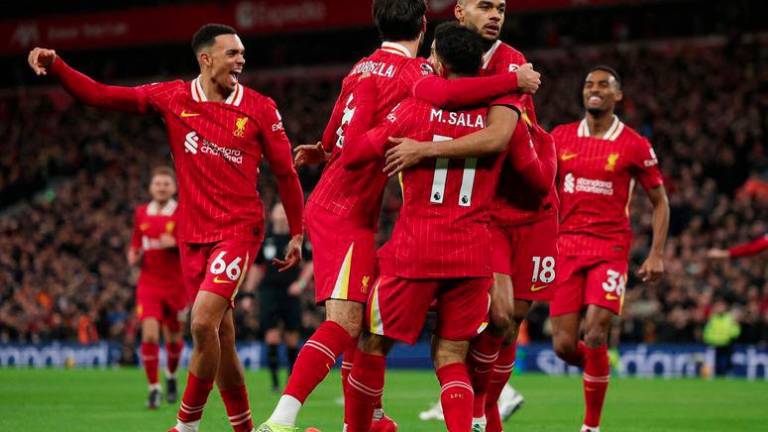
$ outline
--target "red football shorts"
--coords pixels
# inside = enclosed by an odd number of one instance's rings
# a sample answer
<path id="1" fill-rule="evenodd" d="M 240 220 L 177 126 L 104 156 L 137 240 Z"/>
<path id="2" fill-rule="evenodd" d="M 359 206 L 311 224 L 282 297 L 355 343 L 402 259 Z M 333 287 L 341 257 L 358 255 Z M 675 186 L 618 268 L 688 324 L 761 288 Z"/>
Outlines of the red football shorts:
<path id="1" fill-rule="evenodd" d="M 255 240 L 223 240 L 211 243 L 181 243 L 180 247 L 182 268 L 189 304 L 193 303 L 198 291 L 208 291 L 230 300 L 230 307 L 234 307 L 234 299 L 251 266 L 255 260 L 261 244 L 261 239 Z"/>
<path id="2" fill-rule="evenodd" d="M 366 324 L 371 333 L 412 344 L 416 342 L 423 328 L 431 304 L 435 299 L 438 319 L 435 333 L 441 338 L 460 341 L 473 339 L 488 326 L 488 312 L 490 305 L 489 291 L 492 284 L 492 278 L 472 278 L 435 280 L 407 279 L 391 276 L 380 276 L 375 283 L 366 308 Z"/>
<path id="3" fill-rule="evenodd" d="M 558 255 L 557 241 L 558 225 L 557 215 L 553 215 L 527 224 L 508 226 L 490 225 L 492 248 L 492 268 L 495 273 L 510 275 L 512 280 L 515 299 L 534 301 L 550 301 L 553 297 Z"/>
<path id="4" fill-rule="evenodd" d="M 369 292 L 377 274 L 377 266 L 375 240 L 375 231 L 340 217 L 320 207 L 310 203 L 305 210 L 305 224 L 313 250 L 313 261 L 316 292 L 315 296 L 317 304 L 323 304 L 327 299 L 347 300 L 363 303 L 367 301 Z"/>
<path id="5" fill-rule="evenodd" d="M 188 300 L 184 286 L 181 280 L 177 286 L 164 286 L 148 283 L 140 280 L 136 293 L 136 309 L 139 320 L 153 318 L 157 320 L 162 324 L 168 327 L 171 332 L 178 332 L 181 328 L 181 322 L 185 321 L 188 308 Z"/>
<path id="6" fill-rule="evenodd" d="M 620 315 L 622 307 L 627 278 L 628 266 L 628 259 L 618 259 L 606 260 L 600 257 L 561 256 L 558 269 L 559 275 L 554 297 L 550 305 L 550 316 L 557 316 L 572 313 L 579 313 L 584 305 L 596 305 L 612 311 L 615 315 Z"/>

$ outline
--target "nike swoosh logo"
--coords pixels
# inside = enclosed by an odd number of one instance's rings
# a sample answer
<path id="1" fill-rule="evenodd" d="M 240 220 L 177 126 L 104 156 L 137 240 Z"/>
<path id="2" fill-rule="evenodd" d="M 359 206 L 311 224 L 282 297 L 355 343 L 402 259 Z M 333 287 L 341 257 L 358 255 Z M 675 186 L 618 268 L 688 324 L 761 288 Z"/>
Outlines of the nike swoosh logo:
<path id="1" fill-rule="evenodd" d="M 611 301 L 615 300 L 619 300 L 621 298 L 617 296 L 612 294 L 607 294 L 606 297 L 607 300 L 611 300 Z"/>
<path id="2" fill-rule="evenodd" d="M 567 161 L 575 158 L 579 155 L 576 153 L 565 153 L 561 155 L 560 160 L 563 161 Z"/>
<path id="3" fill-rule="evenodd" d="M 183 110 L 180 115 L 183 118 L 193 117 L 201 115 L 202 114 L 189 112 Z"/>
<path id="4" fill-rule="evenodd" d="M 228 280 L 221 280 L 218 276 L 214 278 L 213 282 L 216 284 L 223 284 L 232 283 L 232 281 Z"/>
<path id="5" fill-rule="evenodd" d="M 537 286 L 534 284 L 532 284 L 530 288 L 531 293 L 532 292 L 536 292 L 544 289 L 548 287 L 550 285 L 545 285 Z"/>

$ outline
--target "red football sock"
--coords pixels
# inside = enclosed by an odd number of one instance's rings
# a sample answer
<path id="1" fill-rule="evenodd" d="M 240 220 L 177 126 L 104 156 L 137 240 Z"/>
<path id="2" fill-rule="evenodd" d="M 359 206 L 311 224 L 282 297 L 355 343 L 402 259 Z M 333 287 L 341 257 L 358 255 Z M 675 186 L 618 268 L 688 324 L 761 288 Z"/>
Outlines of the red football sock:
<path id="1" fill-rule="evenodd" d="M 341 373 L 342 383 L 345 394 L 346 394 L 347 379 L 350 373 L 354 363 L 355 355 L 358 347 L 352 346 L 343 352 L 342 358 L 341 369 Z"/>
<path id="2" fill-rule="evenodd" d="M 585 354 L 586 346 L 582 340 L 577 343 L 576 350 L 570 355 L 561 359 L 571 365 L 583 368 L 585 365 Z"/>
<path id="3" fill-rule="evenodd" d="M 356 342 L 343 327 L 332 321 L 324 321 L 302 348 L 297 359 L 292 373 L 285 388 L 284 395 L 290 395 L 303 404 L 308 396 L 327 375 L 336 362 L 336 357 Z"/>
<path id="4" fill-rule="evenodd" d="M 200 420 L 209 394 L 213 386 L 214 381 L 199 378 L 189 371 L 187 383 L 177 417 L 179 421 L 186 423 Z"/>
<path id="5" fill-rule="evenodd" d="M 178 368 L 178 367 L 182 351 L 184 346 L 184 342 L 178 341 L 180 342 L 170 342 L 166 344 L 167 362 L 167 366 L 168 372 L 173 376 Z"/>
<path id="6" fill-rule="evenodd" d="M 355 362 L 348 379 L 345 396 L 345 432 L 368 432 L 371 427 L 373 412 L 377 401 L 380 401 L 383 391 L 386 361 L 385 357 L 358 351 L 355 356 Z"/>
<path id="7" fill-rule="evenodd" d="M 585 347 L 585 353 L 583 381 L 586 410 L 584 424 L 590 427 L 598 427 L 600 422 L 601 412 L 603 407 L 610 376 L 610 372 L 609 359 L 607 351 L 607 345 L 596 348 Z"/>
<path id="8" fill-rule="evenodd" d="M 159 345 L 156 343 L 148 343 L 142 342 L 140 348 L 144 368 L 147 378 L 147 380 L 150 385 L 154 385 L 158 383 L 159 352 Z"/>
<path id="9" fill-rule="evenodd" d="M 497 360 L 493 367 L 486 396 L 485 413 L 487 423 L 486 428 L 486 432 L 502 432 L 503 428 L 498 407 L 498 400 L 514 369 L 517 343 L 514 343 L 501 349 Z"/>
<path id="10" fill-rule="evenodd" d="M 453 363 L 442 367 L 435 372 L 441 385 L 441 403 L 448 432 L 466 432 L 471 430 L 472 422 L 473 393 L 467 368 L 464 363 Z"/>
<path id="11" fill-rule="evenodd" d="M 467 358 L 467 368 L 469 372 L 474 393 L 473 412 L 473 417 L 480 418 L 485 415 L 485 402 L 489 381 L 493 366 L 497 359 L 504 338 L 491 335 L 488 331 L 482 333 L 472 341 Z"/>
<path id="12" fill-rule="evenodd" d="M 253 424 L 246 387 L 244 384 L 227 390 L 219 389 L 222 399 L 224 403 L 229 420 L 234 432 L 249 432 L 253 429 Z"/>

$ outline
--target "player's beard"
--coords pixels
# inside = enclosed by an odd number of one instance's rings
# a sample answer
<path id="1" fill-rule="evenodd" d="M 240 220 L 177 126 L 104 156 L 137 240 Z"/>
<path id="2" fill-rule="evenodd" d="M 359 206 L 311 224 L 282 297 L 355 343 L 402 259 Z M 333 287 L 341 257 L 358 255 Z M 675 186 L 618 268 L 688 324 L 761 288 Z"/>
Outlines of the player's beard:
<path id="1" fill-rule="evenodd" d="M 498 38 L 490 39 L 484 37 L 482 38 L 483 44 L 483 48 L 484 52 L 488 52 L 498 40 Z"/>
<path id="2" fill-rule="evenodd" d="M 594 117 L 598 118 L 603 116 L 604 115 L 608 112 L 608 110 L 604 108 L 587 108 L 587 112 Z"/>

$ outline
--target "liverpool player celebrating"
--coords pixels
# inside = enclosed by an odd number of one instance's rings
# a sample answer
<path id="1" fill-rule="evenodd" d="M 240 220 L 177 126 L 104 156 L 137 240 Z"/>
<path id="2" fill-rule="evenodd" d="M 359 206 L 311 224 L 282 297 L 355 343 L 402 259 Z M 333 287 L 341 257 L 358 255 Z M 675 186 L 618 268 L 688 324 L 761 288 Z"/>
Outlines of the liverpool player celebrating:
<path id="1" fill-rule="evenodd" d="M 164 329 L 167 355 L 166 376 L 166 396 L 169 403 L 175 403 L 177 398 L 176 371 L 183 346 L 183 328 L 180 321 L 185 320 L 187 304 L 187 297 L 184 287 L 176 238 L 176 229 L 178 224 L 177 203 L 173 198 L 176 192 L 175 174 L 169 167 L 159 167 L 153 171 L 149 191 L 152 201 L 136 208 L 134 215 L 134 228 L 127 256 L 128 263 L 133 266 L 139 265 L 141 270 L 137 284 L 136 305 L 138 317 L 141 322 L 141 355 L 149 386 L 148 407 L 155 410 L 160 404 L 160 386 L 158 379 L 160 331 Z"/>
<path id="2" fill-rule="evenodd" d="M 486 158 L 454 159 L 427 159 L 402 174 L 403 205 L 391 239 L 380 251 L 381 274 L 372 287 L 366 313 L 370 334 L 356 355 L 348 381 L 347 431 L 367 432 L 375 401 L 383 389 L 385 356 L 396 340 L 413 344 L 420 334 L 431 302 L 436 299 L 438 315 L 434 360 L 438 378 L 442 386 L 441 397 L 448 431 L 467 432 L 471 428 L 473 393 L 464 361 L 471 339 L 487 326 L 488 291 L 492 283 L 491 272 L 485 249 L 490 237 L 488 229 L 488 207 L 492 200 L 501 164 L 499 155 Z M 412 98 L 400 103 L 381 124 L 358 139 L 350 132 L 350 146 L 342 157 L 346 166 L 354 167 L 362 160 L 383 156 L 388 136 L 412 136 L 417 139 L 447 140 L 485 128 L 487 107 L 451 112 Z M 435 30 L 435 58 L 437 69 L 452 77 L 477 74 L 481 66 L 482 42 L 478 35 L 454 23 L 444 23 Z M 366 97 L 357 94 L 363 105 Z"/>
<path id="3" fill-rule="evenodd" d="M 306 222 L 309 235 L 313 245 L 316 292 L 316 302 L 325 305 L 327 319 L 303 347 L 283 395 L 271 416 L 258 430 L 265 431 L 293 431 L 300 408 L 308 396 L 325 377 L 339 355 L 343 352 L 342 375 L 345 384 L 363 321 L 363 307 L 376 274 L 375 237 L 381 200 L 387 177 L 381 173 L 381 161 L 373 161 L 351 169 L 345 169 L 339 161 L 347 147 L 345 141 L 346 130 L 357 113 L 357 102 L 354 94 L 361 76 L 369 75 L 379 97 L 372 117 L 377 121 L 382 120 L 395 105 L 407 97 L 416 81 L 432 75 L 432 67 L 423 59 L 415 58 L 426 26 L 426 3 L 422 0 L 374 0 L 373 5 L 374 21 L 384 42 L 379 50 L 358 62 L 346 77 L 322 140 L 318 145 L 301 146 L 297 149 L 296 164 L 324 162 L 330 152 L 328 163 L 318 184 L 308 200 Z M 538 74 L 530 69 L 521 74 L 511 73 L 493 80 L 477 81 L 462 81 L 463 86 L 447 86 L 448 99 L 479 100 L 516 89 L 520 82 L 527 86 L 537 86 Z M 397 426 L 378 409 L 373 430 L 394 431 Z M 435 76 L 436 81 L 421 83 L 441 87 L 445 83 Z"/>
<path id="4" fill-rule="evenodd" d="M 714 248 L 707 251 L 707 257 L 713 259 L 722 259 L 746 257 L 756 255 L 768 249 L 768 234 L 750 242 L 738 245 L 725 249 Z"/>
<path id="5" fill-rule="evenodd" d="M 515 130 L 507 148 L 510 155 L 509 162 L 503 169 L 492 217 L 494 285 L 492 291 L 491 319 L 489 329 L 473 342 L 468 361 L 475 395 L 474 430 L 501 431 L 501 420 L 496 402 L 513 370 L 517 332 L 533 301 L 545 301 L 551 298 L 551 284 L 555 277 L 555 264 L 557 252 L 557 194 L 553 185 L 557 162 L 552 138 L 537 125 L 533 101 L 530 94 L 512 98 L 508 105 L 516 109 L 499 106 L 491 108 L 491 122 L 501 121 Z M 455 14 L 460 24 L 482 35 L 485 45 L 483 73 L 488 75 L 503 74 L 520 68 L 527 62 L 521 53 L 498 39 L 504 20 L 505 4 L 504 0 L 460 0 L 456 5 Z M 386 171 L 392 174 L 426 157 L 464 157 L 477 156 L 487 140 L 487 131 L 481 131 L 451 142 L 428 145 L 410 140 L 397 140 L 401 144 L 388 151 Z M 416 96 L 434 103 L 440 100 L 416 87 Z M 525 185 L 519 188 L 511 188 L 511 184 Z M 530 145 L 536 150 L 530 153 Z"/>
<path id="6" fill-rule="evenodd" d="M 191 316 L 191 330 L 194 342 L 187 384 L 179 411 L 177 425 L 170 431 L 185 432 L 197 431 L 204 407 L 215 380 L 220 391 L 233 429 L 238 432 L 252 430 L 252 424 L 242 368 L 236 353 L 232 310 L 234 297 L 257 253 L 263 237 L 264 213 L 257 188 L 259 167 L 262 157 L 266 156 L 277 179 L 279 191 L 287 212 L 292 236 L 284 261 L 277 261 L 283 269 L 297 264 L 301 259 L 303 194 L 291 157 L 291 148 L 274 101 L 237 83 L 244 64 L 244 47 L 233 28 L 209 23 L 193 36 L 192 47 L 200 67 L 200 75 L 190 82 L 174 81 L 131 87 L 108 86 L 96 82 L 68 66 L 53 50 L 36 48 L 29 53 L 28 63 L 38 75 L 52 74 L 74 96 L 85 103 L 99 107 L 137 113 L 156 112 L 165 120 L 180 187 L 179 212 L 179 238 L 183 272 L 188 294 L 194 297 Z"/>
<path id="7" fill-rule="evenodd" d="M 653 239 L 649 255 L 638 271 L 643 282 L 657 280 L 665 270 L 662 259 L 669 224 L 669 205 L 655 153 L 646 139 L 620 121 L 614 112 L 616 104 L 622 100 L 621 82 L 617 73 L 609 67 L 599 66 L 592 69 L 585 79 L 582 95 L 586 112 L 584 120 L 556 127 L 553 131 L 559 158 L 558 181 L 561 203 L 561 222 L 559 240 L 560 264 L 556 293 L 551 305 L 554 348 L 558 356 L 567 362 L 584 368 L 584 392 L 586 411 L 582 432 L 597 432 L 610 374 L 607 345 L 612 318 L 620 313 L 626 284 L 631 233 L 629 207 L 635 182 L 639 180 L 653 204 Z M 582 308 L 586 308 L 583 341 L 579 341 Z"/>

